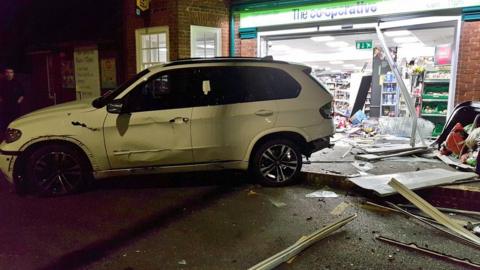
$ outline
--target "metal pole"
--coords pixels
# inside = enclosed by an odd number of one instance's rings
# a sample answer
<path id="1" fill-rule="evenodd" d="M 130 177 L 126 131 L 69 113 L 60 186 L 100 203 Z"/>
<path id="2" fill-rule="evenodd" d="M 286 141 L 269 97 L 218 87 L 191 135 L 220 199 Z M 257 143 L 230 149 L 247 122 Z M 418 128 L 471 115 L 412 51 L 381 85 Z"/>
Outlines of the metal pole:
<path id="1" fill-rule="evenodd" d="M 402 78 L 400 73 L 397 68 L 396 64 L 393 59 L 390 53 L 382 32 L 378 24 L 375 28 L 379 39 L 386 57 L 388 63 L 390 67 L 396 78 L 396 80 L 400 87 L 403 96 L 404 96 L 408 109 L 413 120 L 410 144 L 413 147 L 415 147 L 416 136 L 417 130 L 417 117 L 411 95 L 410 94 Z M 424 146 L 426 145 L 419 131 L 419 134 L 421 141 Z"/>

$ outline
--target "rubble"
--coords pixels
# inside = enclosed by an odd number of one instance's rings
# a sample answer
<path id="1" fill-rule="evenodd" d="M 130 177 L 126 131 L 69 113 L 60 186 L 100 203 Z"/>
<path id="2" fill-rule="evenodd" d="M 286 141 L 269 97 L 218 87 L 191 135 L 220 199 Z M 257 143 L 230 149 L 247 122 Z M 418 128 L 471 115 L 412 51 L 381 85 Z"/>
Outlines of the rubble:
<path id="1" fill-rule="evenodd" d="M 477 269 L 480 269 L 480 264 L 475 263 L 465 258 L 461 259 L 451 255 L 449 255 L 436 251 L 427 248 L 423 248 L 414 243 L 405 243 L 400 241 L 385 237 L 381 236 L 376 236 L 375 239 L 381 241 L 398 246 L 406 248 L 412 250 L 418 251 L 431 256 L 437 257 L 443 259 L 460 264 Z"/>
<path id="2" fill-rule="evenodd" d="M 390 174 L 359 177 L 347 178 L 350 181 L 361 188 L 375 191 L 380 196 L 386 196 L 396 193 L 395 189 L 389 185 L 389 181 L 394 178 L 411 189 L 416 189 L 454 183 L 459 180 L 470 179 L 478 176 L 474 173 L 464 172 L 458 172 L 441 169 L 436 168 L 436 169 L 423 170 L 411 172 Z"/>
<path id="3" fill-rule="evenodd" d="M 354 220 L 358 216 L 355 214 L 334 223 L 326 226 L 322 228 L 307 236 L 303 236 L 294 244 L 286 249 L 259 263 L 249 268 L 249 270 L 265 270 L 272 269 L 276 267 L 282 263 L 288 261 L 302 251 L 316 242 L 326 237 L 350 222 Z"/>
<path id="4" fill-rule="evenodd" d="M 425 213 L 430 216 L 438 222 L 457 234 L 466 240 L 471 242 L 480 247 L 480 238 L 450 219 L 430 204 L 414 193 L 401 183 L 394 178 L 389 182 L 390 187 L 391 186 L 403 196 L 411 202 Z"/>

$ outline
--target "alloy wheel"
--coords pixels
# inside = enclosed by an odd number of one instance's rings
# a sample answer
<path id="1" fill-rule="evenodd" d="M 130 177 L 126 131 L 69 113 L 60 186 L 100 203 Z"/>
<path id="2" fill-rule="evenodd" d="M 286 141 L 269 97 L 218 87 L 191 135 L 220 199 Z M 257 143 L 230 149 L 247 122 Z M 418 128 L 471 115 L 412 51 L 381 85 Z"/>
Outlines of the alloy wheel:
<path id="1" fill-rule="evenodd" d="M 41 156 L 34 164 L 33 169 L 35 180 L 36 178 L 37 185 L 43 194 L 60 195 L 69 193 L 77 188 L 82 183 L 82 171 L 81 166 L 77 160 L 70 154 L 63 152 L 51 152 Z"/>
<path id="2" fill-rule="evenodd" d="M 299 162 L 299 158 L 293 149 L 289 146 L 282 144 L 276 144 L 266 149 L 262 154 L 259 161 L 260 162 L 259 166 L 260 172 L 265 178 L 278 182 L 278 183 L 287 181 L 293 177 L 298 167 Z"/>

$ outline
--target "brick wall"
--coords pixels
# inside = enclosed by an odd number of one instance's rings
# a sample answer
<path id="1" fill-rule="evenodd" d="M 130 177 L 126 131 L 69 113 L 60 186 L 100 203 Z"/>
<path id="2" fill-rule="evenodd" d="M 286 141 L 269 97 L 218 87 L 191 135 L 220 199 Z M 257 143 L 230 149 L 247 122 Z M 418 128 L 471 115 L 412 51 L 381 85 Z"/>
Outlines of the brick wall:
<path id="1" fill-rule="evenodd" d="M 229 44 L 229 2 L 222 0 L 178 0 L 178 8 L 177 12 L 178 16 L 178 48 L 179 58 L 190 58 L 190 26 L 193 25 L 211 27 L 221 28 L 222 36 L 222 56 L 228 56 Z"/>
<path id="2" fill-rule="evenodd" d="M 130 78 L 137 73 L 136 66 L 136 57 L 135 30 L 142 28 L 160 26 L 169 26 L 169 59 L 173 60 L 190 57 L 190 25 L 204 26 L 209 27 L 217 27 L 221 28 L 222 36 L 222 56 L 229 56 L 229 0 L 178 0 L 174 1 L 166 0 L 152 0 L 149 15 L 142 17 L 135 16 L 135 0 L 123 0 L 124 17 L 124 23 L 123 27 L 124 37 L 124 57 L 126 78 Z"/>
<path id="3" fill-rule="evenodd" d="M 236 56 L 247 57 L 256 57 L 257 55 L 257 40 L 256 38 L 252 39 L 240 39 L 239 32 L 239 22 L 240 20 L 239 15 L 235 15 L 234 19 L 235 21 L 235 54 Z"/>
<path id="4" fill-rule="evenodd" d="M 124 73 L 127 79 L 131 77 L 137 73 L 136 66 L 136 50 L 135 29 L 158 26 L 169 26 L 169 48 L 177 48 L 176 37 L 177 32 L 175 20 L 176 14 L 176 1 L 160 0 L 151 1 L 151 7 L 149 16 L 141 17 L 135 15 L 135 1 L 129 0 L 124 0 L 123 4 L 124 20 L 123 28 L 124 50 Z M 177 59 L 177 50 L 171 49 L 169 53 L 170 59 Z"/>
<path id="5" fill-rule="evenodd" d="M 257 55 L 257 44 L 256 39 L 242 39 L 240 43 L 240 53 L 242 57 L 256 57 Z"/>
<path id="6" fill-rule="evenodd" d="M 456 98 L 455 104 L 461 103 L 461 102 L 473 100 L 478 101 L 480 100 L 480 21 L 476 22 L 464 22 L 463 24 L 460 42 L 460 47 L 458 68 L 457 75 Z"/>

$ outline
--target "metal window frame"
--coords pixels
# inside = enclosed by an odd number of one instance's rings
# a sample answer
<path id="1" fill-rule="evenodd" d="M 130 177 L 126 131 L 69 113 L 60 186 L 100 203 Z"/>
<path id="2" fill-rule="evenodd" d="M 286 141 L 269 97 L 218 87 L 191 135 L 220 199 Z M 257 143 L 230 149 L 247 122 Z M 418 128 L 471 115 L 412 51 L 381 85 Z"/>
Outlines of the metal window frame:
<path id="1" fill-rule="evenodd" d="M 136 68 L 138 73 L 144 69 L 142 66 L 143 64 L 143 58 L 142 54 L 143 50 L 142 45 L 142 35 L 153 34 L 158 34 L 165 33 L 166 37 L 166 61 L 167 63 L 170 59 L 169 29 L 169 27 L 167 26 L 155 26 L 157 27 L 140 28 L 135 30 L 135 42 L 136 48 L 135 46 L 136 54 Z M 159 64 L 163 62 L 158 62 L 158 64 Z"/>

